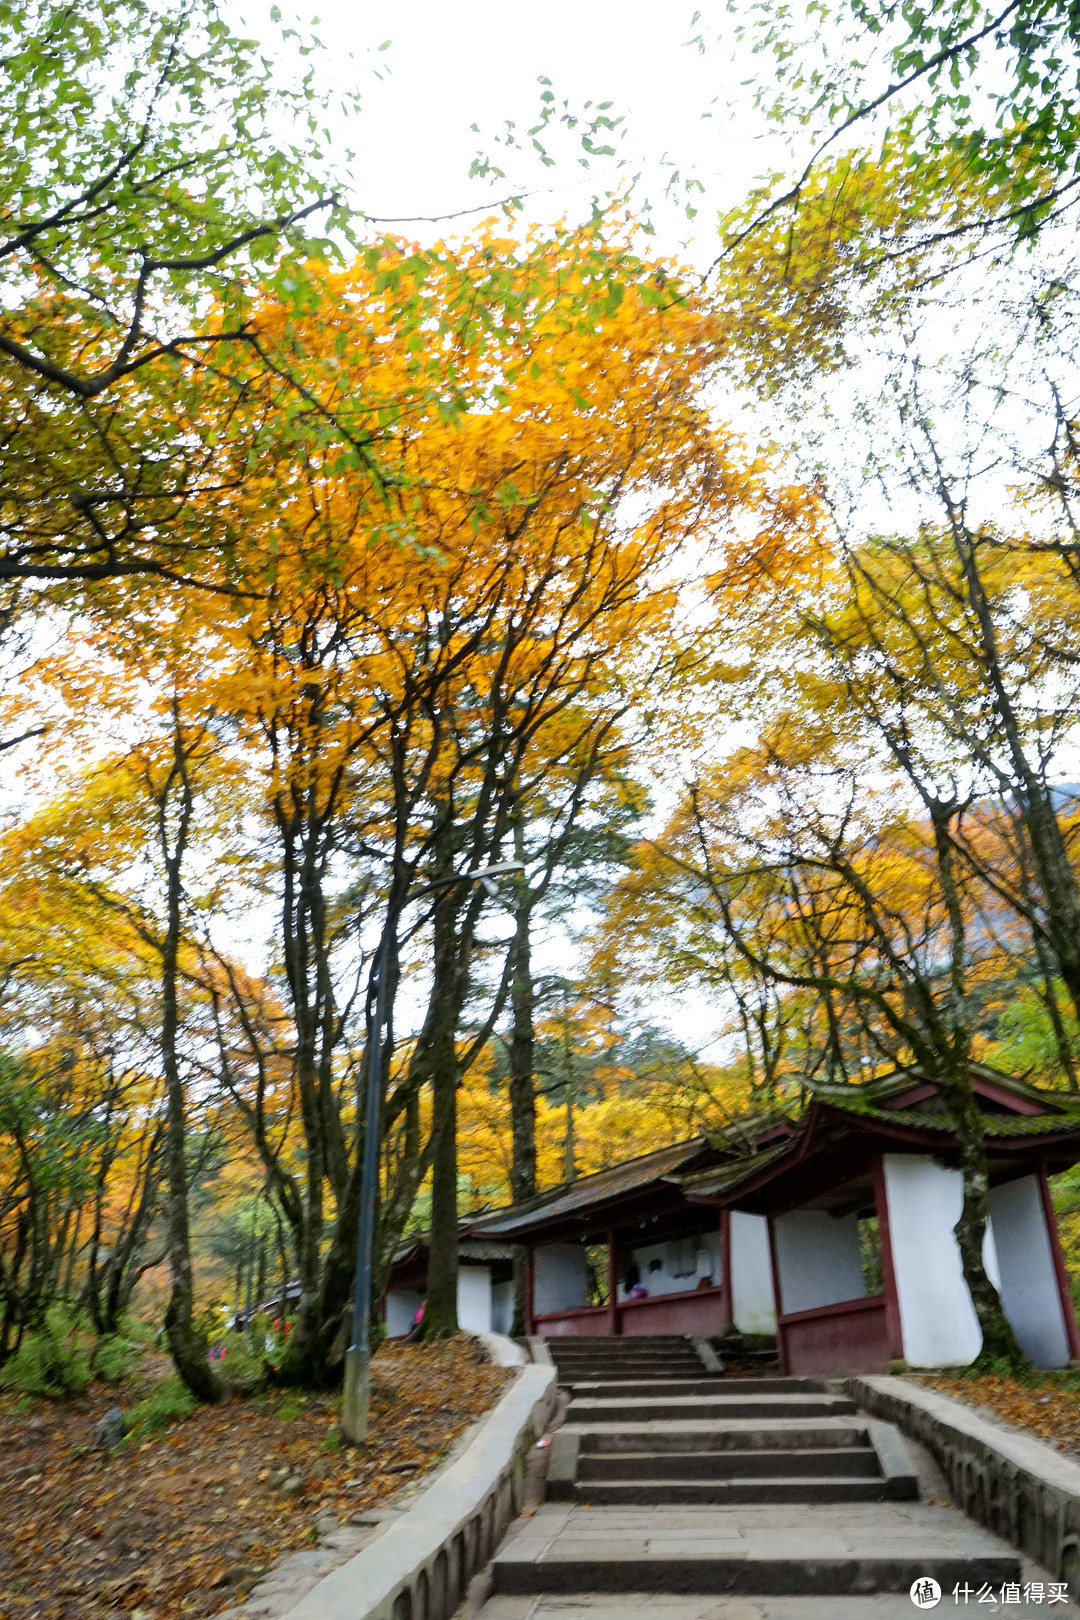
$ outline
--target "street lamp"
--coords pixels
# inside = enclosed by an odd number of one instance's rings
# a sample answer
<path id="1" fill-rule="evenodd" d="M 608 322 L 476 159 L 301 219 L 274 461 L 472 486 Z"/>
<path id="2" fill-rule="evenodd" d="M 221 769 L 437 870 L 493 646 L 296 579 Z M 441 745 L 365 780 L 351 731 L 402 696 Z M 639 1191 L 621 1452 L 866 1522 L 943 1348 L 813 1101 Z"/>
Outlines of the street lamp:
<path id="1" fill-rule="evenodd" d="M 388 1020 L 391 943 L 395 940 L 397 916 L 389 917 L 381 939 L 376 964 L 376 1007 L 369 1039 L 368 1075 L 360 1198 L 360 1215 L 352 1309 L 352 1341 L 346 1353 L 341 1427 L 348 1441 L 358 1445 L 366 1441 L 370 1395 L 370 1320 L 379 1157 L 384 1085 L 384 1032 Z M 522 863 L 514 861 L 436 880 L 406 898 L 413 901 L 443 887 L 480 882 L 488 893 L 495 895 L 492 877 L 525 870 Z"/>

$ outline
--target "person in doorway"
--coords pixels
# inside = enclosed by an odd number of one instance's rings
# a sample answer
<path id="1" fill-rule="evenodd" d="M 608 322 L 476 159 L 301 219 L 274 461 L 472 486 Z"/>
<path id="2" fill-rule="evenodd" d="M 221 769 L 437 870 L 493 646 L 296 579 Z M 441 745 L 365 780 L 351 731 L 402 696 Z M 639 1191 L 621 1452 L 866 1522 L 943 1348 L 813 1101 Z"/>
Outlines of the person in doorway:
<path id="1" fill-rule="evenodd" d="M 631 1261 L 627 1267 L 623 1280 L 623 1287 L 628 1301 L 649 1297 L 647 1291 L 641 1283 L 640 1272 L 637 1262 Z"/>
<path id="2" fill-rule="evenodd" d="M 405 1338 L 404 1343 L 413 1343 L 418 1341 L 420 1337 L 425 1310 L 425 1302 L 422 1301 L 413 1317 L 411 1329 Z"/>

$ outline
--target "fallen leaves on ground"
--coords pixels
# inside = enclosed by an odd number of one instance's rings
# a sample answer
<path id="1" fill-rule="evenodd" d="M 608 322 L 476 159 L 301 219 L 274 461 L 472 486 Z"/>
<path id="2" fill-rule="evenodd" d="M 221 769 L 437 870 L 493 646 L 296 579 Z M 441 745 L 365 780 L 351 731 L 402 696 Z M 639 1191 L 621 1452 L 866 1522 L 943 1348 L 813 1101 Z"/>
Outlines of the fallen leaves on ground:
<path id="1" fill-rule="evenodd" d="M 1064 1453 L 1080 1459 L 1080 1392 L 1076 1388 L 1056 1386 L 1048 1381 L 1029 1386 L 1015 1379 L 988 1374 L 973 1377 L 943 1376 L 922 1378 L 918 1381 L 971 1406 L 987 1409 L 995 1416 L 1053 1445 Z"/>
<path id="2" fill-rule="evenodd" d="M 129 1439 L 108 1456 L 88 1450 L 94 1425 L 108 1409 L 142 1396 L 147 1390 L 90 1392 L 69 1402 L 0 1401 L 0 1620 L 178 1620 L 179 1616 L 207 1617 L 233 1605 L 285 1553 L 314 1544 L 316 1518 L 329 1514 L 344 1523 L 380 1502 L 438 1461 L 451 1443 L 493 1402 L 509 1376 L 468 1339 L 460 1337 L 426 1346 L 385 1345 L 374 1359 L 371 1436 L 365 1450 L 340 1449 L 335 1398 L 276 1391 L 203 1409 L 144 1440 Z M 303 1477 L 303 1493 L 291 1498 L 279 1486 L 283 1471 Z M 170 1370 L 164 1358 L 154 1358 L 157 1377 Z"/>

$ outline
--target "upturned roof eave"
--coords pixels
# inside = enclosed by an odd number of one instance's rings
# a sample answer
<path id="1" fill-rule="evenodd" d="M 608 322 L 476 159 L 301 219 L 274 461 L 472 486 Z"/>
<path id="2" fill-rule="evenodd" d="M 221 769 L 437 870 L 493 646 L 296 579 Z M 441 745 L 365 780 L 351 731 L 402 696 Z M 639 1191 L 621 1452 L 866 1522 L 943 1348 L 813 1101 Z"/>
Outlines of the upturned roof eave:
<path id="1" fill-rule="evenodd" d="M 955 1134 L 945 1125 L 916 1126 L 906 1121 L 889 1119 L 887 1110 L 875 1110 L 872 1114 L 831 1104 L 823 1098 L 812 1098 L 802 1130 L 783 1153 L 770 1157 L 767 1163 L 748 1164 L 745 1175 L 709 1191 L 706 1172 L 701 1174 L 702 1186 L 694 1187 L 692 1178 L 686 1178 L 681 1190 L 689 1202 L 721 1208 L 732 1208 L 769 1184 L 783 1178 L 820 1149 L 836 1146 L 846 1133 L 881 1145 L 896 1142 L 937 1155 L 949 1154 L 956 1150 Z M 1019 1116 L 1014 1134 L 994 1133 L 986 1138 L 992 1151 L 1012 1155 L 1030 1151 L 1041 1157 L 1046 1151 L 1069 1143 L 1080 1149 L 1080 1119 L 1061 1118 L 1061 1129 L 1055 1129 L 1057 1119 L 1043 1131 L 1023 1130 L 1021 1121 L 1032 1116 Z"/>

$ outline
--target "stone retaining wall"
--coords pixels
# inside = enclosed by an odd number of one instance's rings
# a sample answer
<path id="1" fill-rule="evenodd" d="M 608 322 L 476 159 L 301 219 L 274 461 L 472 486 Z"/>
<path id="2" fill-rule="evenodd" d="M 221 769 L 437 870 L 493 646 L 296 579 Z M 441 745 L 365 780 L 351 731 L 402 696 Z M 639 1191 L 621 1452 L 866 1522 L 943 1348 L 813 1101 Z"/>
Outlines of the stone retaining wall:
<path id="1" fill-rule="evenodd" d="M 483 1421 L 463 1454 L 444 1470 L 416 1502 L 367 1547 L 324 1579 L 289 1613 L 288 1620 L 447 1620 L 459 1603 L 471 1576 L 487 1563 L 522 1504 L 525 1456 L 547 1425 L 556 1399 L 555 1368 L 528 1364 Z"/>
<path id="2" fill-rule="evenodd" d="M 1068 1586 L 1072 1601 L 1080 1600 L 1080 1464 L 1060 1455 L 1044 1442 L 999 1425 L 950 1397 L 900 1378 L 862 1376 L 837 1381 L 862 1409 L 898 1426 L 930 1450 L 947 1476 L 955 1505 L 1018 1548 Z"/>

